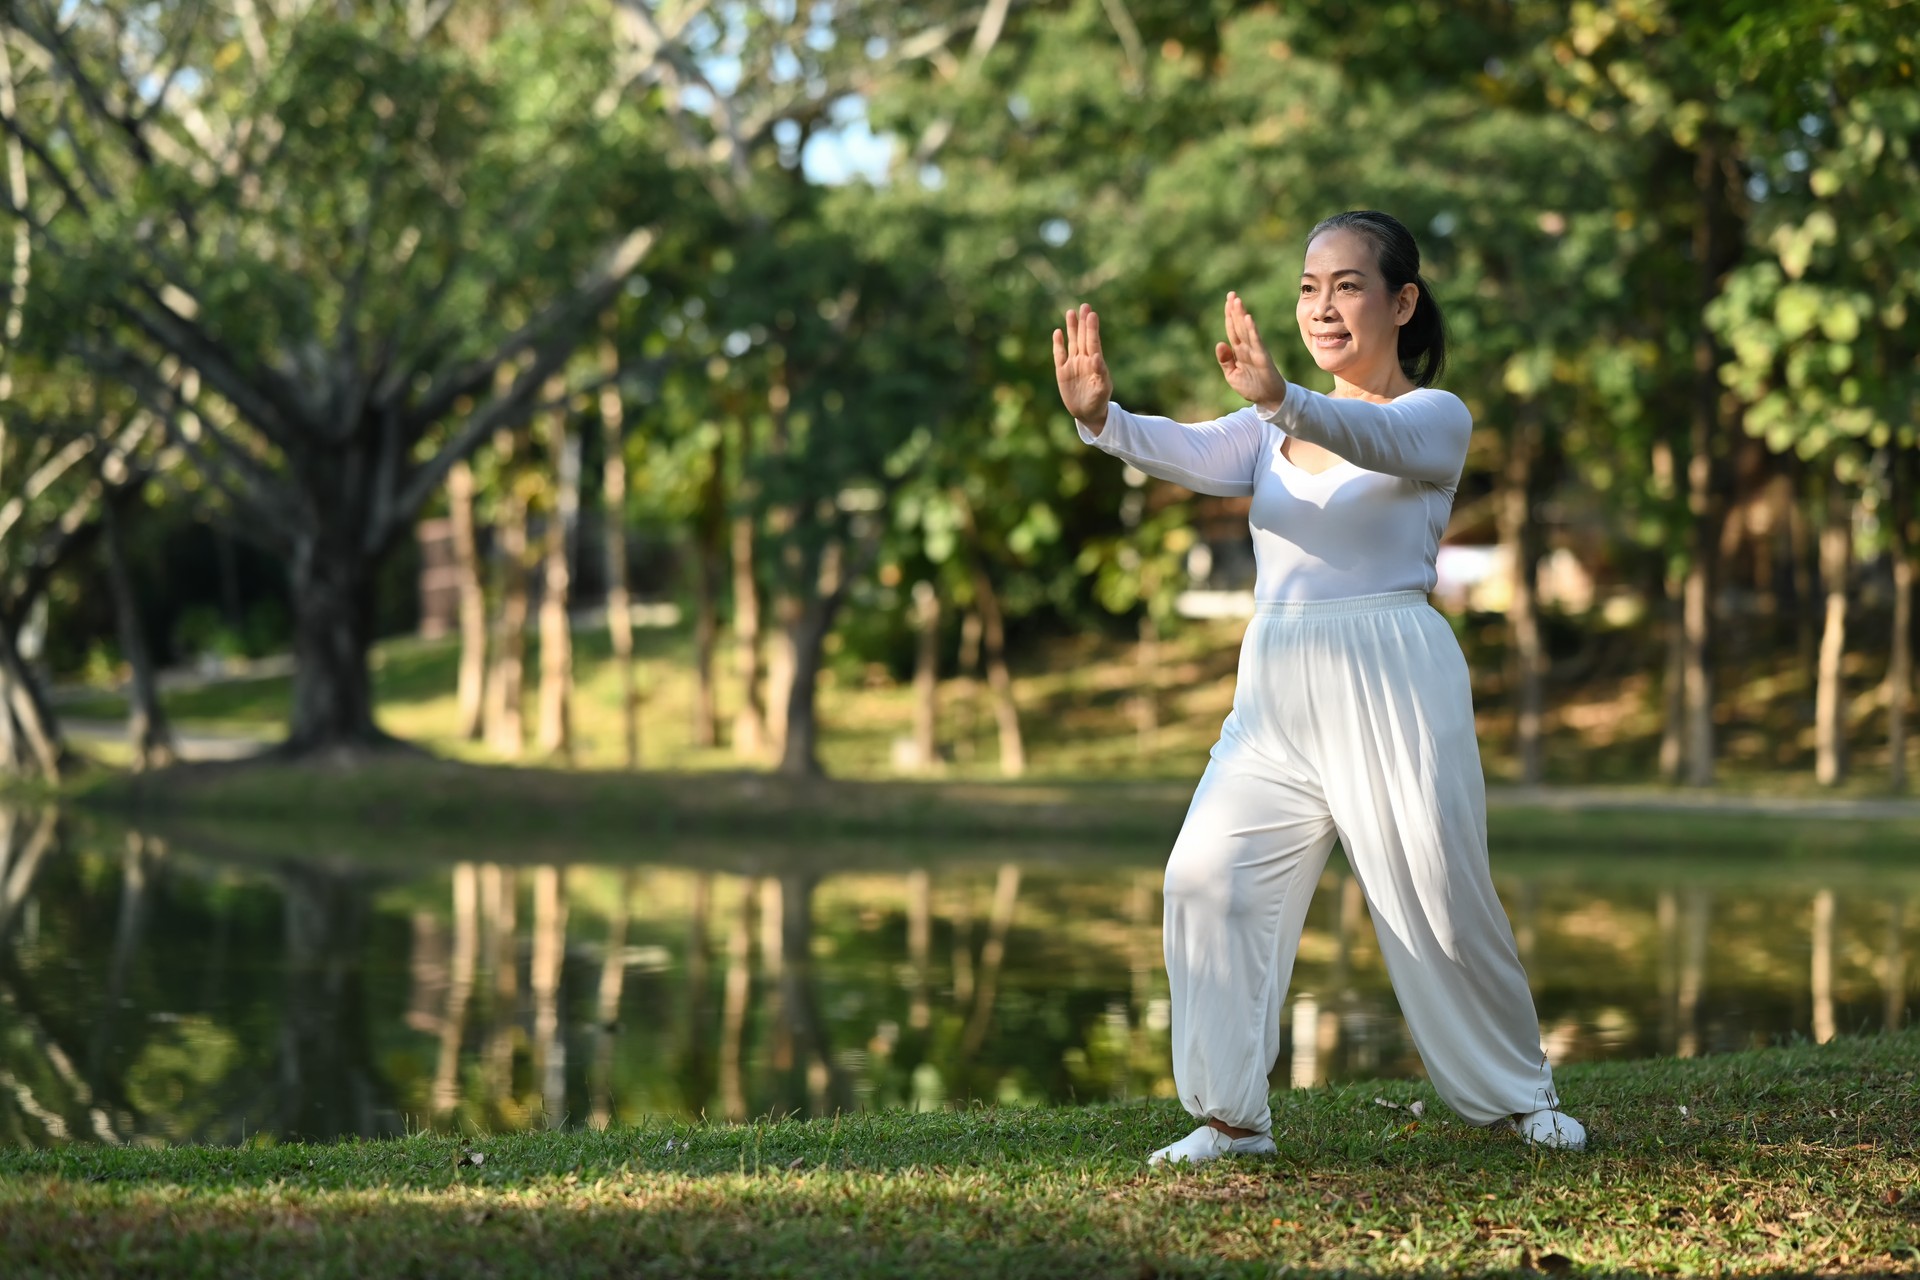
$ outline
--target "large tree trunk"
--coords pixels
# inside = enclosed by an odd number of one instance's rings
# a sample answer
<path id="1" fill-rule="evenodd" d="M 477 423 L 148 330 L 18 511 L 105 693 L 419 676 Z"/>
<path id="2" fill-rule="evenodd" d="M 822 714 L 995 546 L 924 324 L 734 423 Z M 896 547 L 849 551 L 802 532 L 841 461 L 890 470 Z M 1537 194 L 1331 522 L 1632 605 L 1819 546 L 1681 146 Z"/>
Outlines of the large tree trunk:
<path id="1" fill-rule="evenodd" d="M 985 659 L 998 730 L 1001 771 L 1007 777 L 1019 777 L 1025 772 L 1026 761 L 1023 736 L 1006 656 L 1004 619 L 996 591 L 983 561 L 976 555 L 971 564 L 976 602 L 982 621 Z"/>
<path id="2" fill-rule="evenodd" d="M 599 356 L 601 372 L 606 381 L 599 398 L 603 451 L 603 543 L 606 572 L 606 611 L 610 643 L 619 678 L 623 755 L 626 768 L 637 769 L 640 761 L 640 697 L 634 664 L 631 601 L 629 593 L 626 533 L 627 471 L 624 450 L 624 405 L 616 382 L 619 371 L 618 353 L 610 338 L 602 341 Z"/>
<path id="3" fill-rule="evenodd" d="M 817 777 L 824 773 L 817 757 L 818 727 L 816 700 L 819 670 L 824 657 L 825 641 L 831 631 L 847 590 L 843 542 L 831 537 L 814 556 L 816 589 L 804 604 L 795 603 L 790 621 L 783 629 L 783 647 L 791 656 L 791 668 L 781 744 L 779 771 L 787 775 Z"/>
<path id="4" fill-rule="evenodd" d="M 1511 698 L 1515 716 L 1515 757 L 1521 782 L 1537 786 L 1544 778 L 1544 649 L 1537 608 L 1536 585 L 1541 542 L 1533 505 L 1540 434 L 1534 405 L 1520 405 L 1510 436 L 1498 517 L 1500 542 L 1508 549 L 1510 568 L 1510 597 L 1508 616 L 1510 642 Z"/>
<path id="5" fill-rule="evenodd" d="M 931 582 L 922 581 L 915 584 L 913 594 L 917 635 L 914 687 L 914 764 L 917 769 L 930 770 L 938 763 L 938 674 L 940 608 L 938 594 Z"/>
<path id="6" fill-rule="evenodd" d="M 1893 587 L 1891 648 L 1887 679 L 1889 770 L 1889 784 L 1896 793 L 1906 788 L 1907 724 L 1912 696 L 1913 612 L 1915 576 L 1912 504 L 1915 498 L 1911 453 L 1896 449 L 1892 457 L 1889 517 Z"/>
<path id="7" fill-rule="evenodd" d="M 567 428 L 565 408 L 555 408 L 548 418 L 548 450 L 554 470 L 555 500 L 548 517 L 544 540 L 543 586 L 540 609 L 541 673 L 537 743 L 541 754 L 571 760 L 573 752 L 572 717 L 573 660 L 570 622 L 571 584 L 570 547 L 572 527 L 577 517 L 579 468 L 575 440 Z M 564 393 L 564 383 L 550 389 L 549 398 L 556 398 Z"/>
<path id="8" fill-rule="evenodd" d="M 471 466 L 463 460 L 450 470 L 447 483 L 450 529 L 457 580 L 460 637 L 460 651 L 457 686 L 458 734 L 464 740 L 479 741 L 484 725 L 487 648 L 485 593 L 481 575 L 474 508 L 475 482 Z"/>
<path id="9" fill-rule="evenodd" d="M 136 772 L 165 767 L 173 762 L 176 754 L 172 735 L 158 697 L 154 669 L 148 652 L 137 599 L 126 563 L 119 503 L 128 495 L 111 493 L 100 503 L 107 553 L 107 570 L 122 653 L 129 667 L 128 730 L 132 767 Z"/>
<path id="10" fill-rule="evenodd" d="M 487 695 L 486 736 L 490 749 L 507 758 L 518 758 L 524 741 L 523 709 L 526 624 L 529 612 L 527 546 L 527 504 L 525 494 L 509 480 L 498 516 L 495 541 L 495 564 L 499 576 L 498 611 L 495 620 Z"/>
<path id="11" fill-rule="evenodd" d="M 751 514 L 740 514 L 732 520 L 730 549 L 734 602 L 733 626 L 736 669 L 741 688 L 741 703 L 734 722 L 733 744 L 736 754 L 749 759 L 762 758 L 767 750 L 767 733 L 764 713 L 760 655 L 761 635 L 761 598 L 755 564 L 755 524 Z"/>
<path id="12" fill-rule="evenodd" d="M 1821 577 L 1825 596 L 1824 624 L 1820 646 L 1816 699 L 1816 778 L 1822 786 L 1835 786 L 1843 779 L 1845 766 L 1846 707 L 1842 666 L 1845 654 L 1848 580 L 1851 557 L 1851 504 L 1843 497 L 1838 483 L 1830 480 L 1820 544 Z"/>
<path id="13" fill-rule="evenodd" d="M 343 530 L 330 530 L 323 536 L 303 536 L 295 547 L 291 571 L 291 587 L 294 612 L 292 714 L 289 737 L 282 751 L 295 755 L 393 745 L 393 740 L 379 730 L 374 719 L 369 659 L 372 637 L 374 557 L 365 553 L 357 539 Z"/>

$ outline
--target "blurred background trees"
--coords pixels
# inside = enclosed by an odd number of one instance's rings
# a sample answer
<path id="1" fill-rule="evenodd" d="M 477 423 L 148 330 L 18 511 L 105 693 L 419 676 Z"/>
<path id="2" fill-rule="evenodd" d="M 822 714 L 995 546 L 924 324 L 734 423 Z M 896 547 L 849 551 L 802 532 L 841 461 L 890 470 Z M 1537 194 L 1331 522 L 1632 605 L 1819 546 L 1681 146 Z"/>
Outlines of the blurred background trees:
<path id="1" fill-rule="evenodd" d="M 1384 207 L 1413 227 L 1455 332 L 1449 376 L 1479 425 L 1443 563 L 1442 600 L 1468 647 L 1497 773 L 1516 779 L 1659 776 L 1705 786 L 1729 760 L 1843 782 L 1852 758 L 1898 789 L 1910 762 L 1915 420 L 1916 10 L 1910 2 L 1392 3 L 741 3 L 162 3 L 20 0 L 0 39 L 10 281 L 0 391 L 0 768 L 56 773 L 65 752 L 52 686 L 122 678 L 142 761 L 170 750 L 155 670 L 218 655 L 290 653 L 282 732 L 291 753 L 379 747 L 395 732 L 504 756 L 658 764 L 724 758 L 816 773 L 835 728 L 822 691 L 899 692 L 899 740 L 855 758 L 902 771 L 1051 769 L 1043 742 L 1127 727 L 1143 760 L 1226 674 L 1213 660 L 1251 583 L 1242 509 L 1147 481 L 1081 447 L 1053 397 L 1047 335 L 1069 303 L 1100 306 L 1123 404 L 1190 417 L 1233 407 L 1210 356 L 1222 295 L 1237 288 L 1282 335 L 1306 229 L 1340 208 Z M 379 711 L 379 639 L 440 627 L 451 660 L 432 669 L 448 724 Z M 604 706 L 618 750 L 580 749 Z"/>

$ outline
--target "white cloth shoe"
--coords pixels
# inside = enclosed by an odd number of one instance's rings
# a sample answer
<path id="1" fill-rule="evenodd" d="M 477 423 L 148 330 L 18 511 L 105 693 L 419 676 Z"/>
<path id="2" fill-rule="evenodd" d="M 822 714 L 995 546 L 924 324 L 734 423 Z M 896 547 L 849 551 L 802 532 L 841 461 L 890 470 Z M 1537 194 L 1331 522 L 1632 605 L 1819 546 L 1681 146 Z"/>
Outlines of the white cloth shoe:
<path id="1" fill-rule="evenodd" d="M 1586 1143 L 1586 1131 L 1579 1121 L 1557 1110 L 1551 1109 L 1540 1109 L 1518 1117 L 1512 1123 L 1514 1129 L 1530 1144 L 1569 1150 L 1584 1150 Z"/>
<path id="2" fill-rule="evenodd" d="M 1276 1146 L 1269 1132 L 1242 1138 L 1235 1138 L 1209 1125 L 1203 1125 L 1181 1140 L 1152 1152 L 1148 1159 L 1149 1166 L 1186 1163 L 1197 1165 L 1229 1155 L 1267 1155 L 1276 1153 Z"/>

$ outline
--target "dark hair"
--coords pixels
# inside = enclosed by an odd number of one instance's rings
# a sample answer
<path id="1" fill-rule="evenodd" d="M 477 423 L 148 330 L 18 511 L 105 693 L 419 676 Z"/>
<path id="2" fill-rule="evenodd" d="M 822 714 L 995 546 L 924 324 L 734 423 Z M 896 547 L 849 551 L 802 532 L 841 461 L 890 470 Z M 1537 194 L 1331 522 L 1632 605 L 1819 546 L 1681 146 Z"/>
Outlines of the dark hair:
<path id="1" fill-rule="evenodd" d="M 1308 245 L 1323 232 L 1340 229 L 1352 230 L 1366 237 L 1376 248 L 1378 263 L 1391 295 L 1410 282 L 1419 288 L 1412 317 L 1398 330 L 1398 356 L 1403 371 L 1418 387 L 1430 386 L 1445 367 L 1446 329 L 1437 300 L 1420 272 L 1420 251 L 1411 233 L 1399 220 L 1384 212 L 1354 209 L 1319 221 L 1307 238 Z"/>

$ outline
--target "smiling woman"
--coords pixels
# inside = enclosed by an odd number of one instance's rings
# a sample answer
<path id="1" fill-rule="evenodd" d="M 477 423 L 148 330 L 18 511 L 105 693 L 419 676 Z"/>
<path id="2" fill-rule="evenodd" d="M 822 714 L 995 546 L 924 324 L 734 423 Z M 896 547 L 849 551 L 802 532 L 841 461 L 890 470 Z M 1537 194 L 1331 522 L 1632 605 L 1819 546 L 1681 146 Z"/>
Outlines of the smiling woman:
<path id="1" fill-rule="evenodd" d="M 1281 1046 L 1280 1016 L 1310 898 L 1337 837 L 1371 905 L 1383 956 L 1415 1043 L 1439 1094 L 1470 1123 L 1512 1125 L 1530 1141 L 1579 1149 L 1585 1130 L 1560 1110 L 1533 1003 L 1507 919 L 1489 877 L 1484 797 L 1466 664 L 1448 624 L 1426 601 L 1471 433 L 1471 417 L 1459 398 L 1429 385 L 1444 366 L 1444 323 L 1419 271 L 1419 251 L 1406 227 L 1385 213 L 1357 210 L 1324 220 L 1308 238 L 1296 313 L 1304 345 L 1336 384 L 1330 396 L 1289 384 L 1278 372 L 1242 299 L 1229 293 L 1217 356 L 1225 380 L 1255 407 L 1197 425 L 1129 413 L 1114 403 L 1096 313 L 1083 303 L 1053 335 L 1058 389 L 1084 440 L 1150 474 L 1219 496 L 1250 496 L 1259 608 L 1244 640 L 1235 698 L 1166 869 L 1164 929 L 1176 1090 L 1202 1127 L 1148 1157 L 1155 1165 L 1275 1151 L 1266 1083 Z"/>

